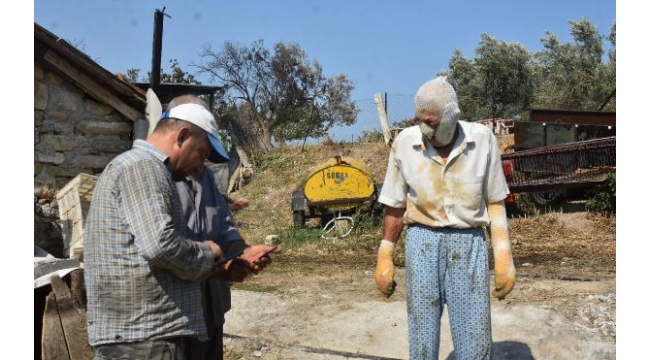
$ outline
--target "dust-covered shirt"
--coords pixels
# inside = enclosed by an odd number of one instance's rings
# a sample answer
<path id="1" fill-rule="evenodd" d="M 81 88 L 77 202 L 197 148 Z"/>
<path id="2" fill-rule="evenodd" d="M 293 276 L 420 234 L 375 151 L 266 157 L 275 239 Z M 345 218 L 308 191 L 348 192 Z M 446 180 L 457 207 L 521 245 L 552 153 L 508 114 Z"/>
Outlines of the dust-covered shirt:
<path id="1" fill-rule="evenodd" d="M 412 126 L 401 131 L 393 142 L 389 158 L 386 175 L 378 201 L 388 206 L 396 208 L 405 208 L 404 224 L 420 224 L 431 227 L 471 228 L 490 225 L 486 204 L 503 200 L 508 193 L 507 183 L 503 172 L 498 141 L 488 128 L 480 124 L 459 121 L 459 134 L 445 163 L 433 146 L 428 141 L 424 141 L 419 126 Z"/>
<path id="2" fill-rule="evenodd" d="M 197 336 L 202 339 L 207 338 L 203 317 L 200 282 L 214 266 L 214 254 L 207 245 L 189 239 L 186 235 L 186 227 L 178 196 L 172 179 L 168 156 L 151 144 L 137 139 L 132 149 L 118 156 L 108 164 L 98 179 L 85 223 L 84 242 L 84 270 L 87 293 L 87 321 L 90 345 L 139 341 L 181 336 Z"/>

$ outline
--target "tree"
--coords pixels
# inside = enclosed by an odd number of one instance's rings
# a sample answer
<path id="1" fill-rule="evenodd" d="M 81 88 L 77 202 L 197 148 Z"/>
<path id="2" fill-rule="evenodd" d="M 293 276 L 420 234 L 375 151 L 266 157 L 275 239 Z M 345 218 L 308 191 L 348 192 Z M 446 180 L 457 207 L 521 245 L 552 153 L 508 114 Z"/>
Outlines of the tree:
<path id="1" fill-rule="evenodd" d="M 455 49 L 449 63 L 448 81 L 456 90 L 462 118 L 475 120 L 487 117 L 486 109 L 484 105 L 486 102 L 482 99 L 482 95 L 480 89 L 482 88 L 478 70 L 474 62 L 463 55 L 460 50 Z"/>
<path id="2" fill-rule="evenodd" d="M 582 110 L 598 110 L 603 101 L 615 90 L 615 22 L 612 26 L 609 38 L 614 49 L 610 51 L 610 64 L 603 64 L 603 57 L 604 53 L 603 42 L 604 38 L 588 20 L 583 19 L 578 21 L 569 21 L 571 34 L 575 42 L 562 44 L 552 32 L 546 32 L 545 37 L 541 40 L 545 49 L 535 55 L 540 67 L 540 82 L 536 105 L 542 107 Z"/>
<path id="3" fill-rule="evenodd" d="M 202 83 L 196 79 L 194 75 L 181 69 L 177 59 L 169 60 L 171 71 L 172 72 L 168 74 L 161 70 L 160 83 L 182 84 L 190 84 L 199 85 Z M 146 74 L 150 77 L 150 71 Z"/>
<path id="4" fill-rule="evenodd" d="M 598 110 L 615 110 L 616 106 L 616 99 L 615 95 L 616 91 L 616 22 L 614 21 L 610 29 L 610 33 L 607 38 L 611 45 L 611 47 L 608 52 L 609 61 L 605 65 L 603 84 L 609 93 L 600 105 Z"/>
<path id="5" fill-rule="evenodd" d="M 455 50 L 449 61 L 449 71 L 442 73 L 456 89 L 463 118 L 470 120 L 501 117 L 513 117 L 527 112 L 530 107 L 582 110 L 615 110 L 616 70 L 616 25 L 614 21 L 606 39 L 612 44 L 608 52 L 608 62 L 604 62 L 604 38 L 588 20 L 569 21 L 573 43 L 562 44 L 554 34 L 548 31 L 541 40 L 544 50 L 531 55 L 522 45 L 516 43 L 508 44 L 483 33 L 474 59 L 467 58 L 459 50 Z"/>
<path id="6" fill-rule="evenodd" d="M 183 70 L 180 66 L 177 59 L 170 59 L 169 61 L 171 72 L 167 74 L 161 67 L 160 80 L 161 83 L 184 84 L 191 84 L 200 85 L 201 83 L 196 79 L 194 75 Z M 141 69 L 131 68 L 127 70 L 125 78 L 131 82 L 146 82 L 150 81 L 151 71 L 148 71 L 146 76 L 139 80 L 137 79 L 140 75 Z"/>
<path id="7" fill-rule="evenodd" d="M 354 87 L 351 81 L 343 74 L 331 77 L 324 77 L 321 65 L 316 61 L 310 62 L 305 52 L 296 44 L 286 44 L 279 42 L 273 47 L 273 51 L 266 49 L 262 40 L 258 40 L 249 47 L 241 46 L 226 41 L 221 51 L 216 52 L 206 45 L 200 54 L 201 62 L 193 65 L 199 69 L 198 74 L 206 74 L 222 83 L 225 89 L 225 94 L 220 105 L 220 112 L 232 122 L 229 126 L 237 139 L 248 142 L 247 148 L 256 149 L 265 153 L 273 149 L 273 140 L 282 142 L 322 136 L 333 126 L 338 124 L 349 125 L 354 123 L 359 110 L 349 97 Z"/>
<path id="8" fill-rule="evenodd" d="M 477 55 L 476 62 L 480 76 L 484 100 L 490 111 L 490 115 L 493 119 L 501 117 L 512 116 L 529 107 L 533 92 L 533 74 L 531 57 L 527 50 L 519 43 L 506 43 L 486 34 L 482 34 L 480 44 L 476 51 Z"/>
<path id="9" fill-rule="evenodd" d="M 138 82 L 138 79 L 141 69 L 131 68 L 127 70 L 125 78 L 127 81 L 135 83 L 136 82 Z"/>
<path id="10" fill-rule="evenodd" d="M 474 120 L 512 116 L 527 108 L 532 100 L 534 87 L 533 76 L 533 65 L 531 56 L 521 44 L 515 43 L 506 43 L 484 33 L 476 50 L 476 57 L 472 60 L 466 58 L 459 50 L 455 50 L 449 62 L 449 81 L 455 87 L 463 117 L 469 120 Z"/>

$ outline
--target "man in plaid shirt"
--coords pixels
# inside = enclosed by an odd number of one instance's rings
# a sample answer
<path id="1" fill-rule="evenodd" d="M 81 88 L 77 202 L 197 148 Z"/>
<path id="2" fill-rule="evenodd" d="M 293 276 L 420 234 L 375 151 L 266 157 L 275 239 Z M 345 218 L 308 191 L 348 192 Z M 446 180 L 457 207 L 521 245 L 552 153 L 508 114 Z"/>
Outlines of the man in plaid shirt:
<path id="1" fill-rule="evenodd" d="M 164 113 L 154 132 L 145 140 L 136 140 L 132 149 L 118 156 L 108 164 L 98 180 L 85 224 L 84 255 L 85 279 L 88 297 L 87 320 L 90 345 L 95 349 L 95 358 L 185 359 L 185 344 L 188 338 L 207 339 L 203 316 L 200 281 L 215 273 L 215 264 L 222 256 L 221 248 L 212 240 L 192 241 L 186 234 L 186 225 L 177 192 L 173 182 L 203 168 L 205 160 L 217 161 L 226 154 L 218 140 L 217 125 L 213 116 L 206 108 L 196 104 L 184 104 Z"/>

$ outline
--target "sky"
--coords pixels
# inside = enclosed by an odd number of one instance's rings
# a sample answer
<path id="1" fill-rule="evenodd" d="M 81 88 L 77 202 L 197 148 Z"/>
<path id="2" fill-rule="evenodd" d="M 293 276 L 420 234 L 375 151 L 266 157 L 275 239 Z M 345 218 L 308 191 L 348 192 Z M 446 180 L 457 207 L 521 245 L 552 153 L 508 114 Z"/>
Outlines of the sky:
<path id="1" fill-rule="evenodd" d="M 155 9 L 165 9 L 162 54 L 162 70 L 169 70 L 169 59 L 177 59 L 182 69 L 191 72 L 197 71 L 190 65 L 201 61 L 199 53 L 206 45 L 218 52 L 226 40 L 247 47 L 260 38 L 268 49 L 278 42 L 299 44 L 310 60 L 317 60 L 322 66 L 326 77 L 344 73 L 356 86 L 351 96 L 361 111 L 354 126 L 333 128 L 329 134 L 335 140 L 351 140 L 365 131 L 380 129 L 374 97 L 378 93 L 388 96 L 389 123 L 413 117 L 412 96 L 422 83 L 448 68 L 448 62 L 455 48 L 472 59 L 483 32 L 508 43 L 519 42 L 530 51 L 542 50 L 540 39 L 550 30 L 563 42 L 571 42 L 568 20 L 589 19 L 605 37 L 616 17 L 616 0 L 480 1 L 349 1 L 337 0 L 316 2 L 300 0 L 243 2 L 198 0 L 161 2 L 145 0 L 81 1 L 35 0 L 34 5 L 34 21 L 79 48 L 109 71 L 126 73 L 127 69 L 136 68 L 144 75 L 151 69 Z M 220 85 L 217 81 L 204 76 L 198 78 L 203 84 Z"/>
<path id="2" fill-rule="evenodd" d="M 520 42 L 530 51 L 541 50 L 540 38 L 550 30 L 563 42 L 571 41 L 568 21 L 586 18 L 606 35 L 616 17 L 616 4 L 615 0 L 477 1 L 352 1 L 348 0 L 314 1 L 297 0 L 277 1 L 230 1 L 196 0 L 163 2 L 146 0 L 82 1 L 35 0 L 33 20 L 58 36 L 79 47 L 109 71 L 125 73 L 128 68 L 142 69 L 142 75 L 151 69 L 154 11 L 165 8 L 162 56 L 162 67 L 167 70 L 168 59 L 177 59 L 182 68 L 191 72 L 190 63 L 200 61 L 199 53 L 206 44 L 219 51 L 225 40 L 248 46 L 261 38 L 269 49 L 275 42 L 298 43 L 309 58 L 320 62 L 327 77 L 343 73 L 354 82 L 356 87 L 352 95 L 352 100 L 371 99 L 377 93 L 414 94 L 420 84 L 448 68 L 448 61 L 455 48 L 472 58 L 483 32 L 507 42 Z M 210 79 L 202 78 L 203 84 L 210 84 Z"/>
<path id="3" fill-rule="evenodd" d="M 226 40 L 246 46 L 261 38 L 268 47 L 279 41 L 298 43 L 310 59 L 320 61 L 326 77 L 343 73 L 356 84 L 351 100 L 367 101 L 377 93 L 412 95 L 422 83 L 446 68 L 454 48 L 471 58 L 483 32 L 503 41 L 520 43 L 529 51 L 541 51 L 540 39 L 550 30 L 563 42 L 571 41 L 568 21 L 586 18 L 605 36 L 614 20 L 620 16 L 617 26 L 617 82 L 624 82 L 617 90 L 618 135 L 625 137 L 619 146 L 625 154 L 617 158 L 629 161 L 633 152 L 642 156 L 648 118 L 644 104 L 648 102 L 646 41 L 648 14 L 641 7 L 642 2 L 627 0 L 556 0 L 534 1 L 510 0 L 480 1 L 395 1 L 331 0 L 243 1 L 193 0 L 181 1 L 117 0 L 107 1 L 85 0 L 36 0 L 32 2 L 15 2 L 2 21 L 4 81 L 3 95 L 18 98 L 16 102 L 5 100 L 3 118 L 25 128 L 15 133 L 29 135 L 29 112 L 25 114 L 19 94 L 23 91 L 29 94 L 31 83 L 24 78 L 33 70 L 26 57 L 25 44 L 29 43 L 32 30 L 29 17 L 56 35 L 78 46 L 108 71 L 115 73 L 138 67 L 145 74 L 151 67 L 154 10 L 165 8 L 163 43 L 162 64 L 165 70 L 168 59 L 177 59 L 183 69 L 190 70 L 189 63 L 199 60 L 198 53 L 207 44 L 218 50 Z M 625 279 L 637 278 L 648 271 L 634 267 L 647 262 L 646 255 L 650 252 L 636 229 L 646 221 L 643 209 L 649 200 L 645 194 L 643 162 L 620 167 L 619 196 L 628 207 L 619 206 L 619 229 L 630 236 L 619 242 L 619 311 L 617 353 L 623 355 L 644 343 L 643 332 L 635 332 L 632 324 L 642 321 L 639 314 L 630 310 L 645 306 L 637 295 L 635 286 L 626 286 Z M 29 138 L 18 141 L 13 138 L 13 128 L 6 126 L 5 131 L 5 168 L 13 173 L 29 173 L 31 168 L 25 158 L 30 153 Z M 31 209 L 23 196 L 24 210 L 3 206 L 3 219 L 9 219 L 8 233 L 21 227 L 14 214 Z M 6 191 L 17 185 L 11 175 L 1 183 Z M 5 191 L 6 201 L 23 192 Z M 636 176 L 626 176 L 626 169 L 632 169 Z M 20 182 L 29 192 L 29 180 Z M 201 78 L 203 84 L 220 85 Z M 26 228 L 30 227 L 29 220 L 22 219 Z"/>

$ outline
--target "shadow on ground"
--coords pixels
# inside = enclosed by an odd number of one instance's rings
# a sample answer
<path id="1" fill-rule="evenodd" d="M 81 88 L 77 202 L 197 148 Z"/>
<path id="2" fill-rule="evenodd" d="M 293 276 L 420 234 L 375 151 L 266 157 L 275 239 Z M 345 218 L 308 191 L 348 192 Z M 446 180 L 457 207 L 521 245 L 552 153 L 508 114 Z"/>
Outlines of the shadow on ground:
<path id="1" fill-rule="evenodd" d="M 514 341 L 504 341 L 493 343 L 493 358 L 501 360 L 534 360 L 534 357 L 532 355 L 531 348 L 526 344 L 520 342 Z M 453 350 L 445 360 L 456 360 L 456 354 Z"/>

